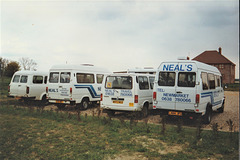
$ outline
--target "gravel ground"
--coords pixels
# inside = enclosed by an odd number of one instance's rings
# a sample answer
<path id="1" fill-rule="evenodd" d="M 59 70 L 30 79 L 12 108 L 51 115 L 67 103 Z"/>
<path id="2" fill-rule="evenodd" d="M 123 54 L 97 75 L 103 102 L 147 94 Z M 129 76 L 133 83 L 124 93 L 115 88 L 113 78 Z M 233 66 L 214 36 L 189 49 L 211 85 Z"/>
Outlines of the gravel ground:
<path id="1" fill-rule="evenodd" d="M 203 129 L 211 129 L 211 126 L 216 123 L 218 124 L 220 132 L 221 131 L 229 131 L 229 127 L 226 121 L 229 121 L 230 118 L 233 122 L 234 127 L 234 131 L 239 131 L 239 92 L 225 91 L 225 99 L 226 97 L 225 104 L 225 108 L 223 113 L 214 112 L 213 115 L 211 123 L 208 125 L 203 125 Z M 161 123 L 161 117 L 158 115 L 151 115 L 151 114 L 147 117 L 149 123 L 157 123 L 157 124 Z M 93 107 L 86 110 L 82 111 L 81 110 L 81 115 L 86 115 L 84 114 L 93 115 L 93 111 L 96 116 L 97 116 L 98 111 L 98 107 Z M 125 113 L 117 113 L 113 118 L 117 119 L 121 117 L 125 119 L 125 120 L 129 120 L 131 116 L 131 114 Z M 196 121 L 192 120 L 186 120 L 188 121 L 184 121 L 184 126 L 195 127 L 196 125 Z M 167 124 L 171 124 L 176 125 L 177 123 L 177 119 L 173 118 L 168 118 L 167 120 Z M 57 109 L 57 107 L 53 105 L 49 105 L 44 109 Z M 74 108 L 68 108 L 68 110 L 74 112 Z M 101 116 L 108 116 L 104 113 L 102 113 Z M 139 121 L 144 121 L 144 119 L 139 119 Z"/>

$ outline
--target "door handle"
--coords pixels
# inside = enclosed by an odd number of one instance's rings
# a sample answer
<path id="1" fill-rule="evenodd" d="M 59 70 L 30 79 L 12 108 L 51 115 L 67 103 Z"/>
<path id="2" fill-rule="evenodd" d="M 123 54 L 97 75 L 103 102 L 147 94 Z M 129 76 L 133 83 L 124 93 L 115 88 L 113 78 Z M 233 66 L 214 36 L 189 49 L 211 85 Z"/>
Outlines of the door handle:
<path id="1" fill-rule="evenodd" d="M 62 88 L 62 86 L 59 86 L 59 88 Z"/>
<path id="2" fill-rule="evenodd" d="M 183 93 L 181 91 L 177 91 L 176 93 Z"/>
<path id="3" fill-rule="evenodd" d="M 18 87 L 21 87 L 21 85 L 18 85 Z"/>

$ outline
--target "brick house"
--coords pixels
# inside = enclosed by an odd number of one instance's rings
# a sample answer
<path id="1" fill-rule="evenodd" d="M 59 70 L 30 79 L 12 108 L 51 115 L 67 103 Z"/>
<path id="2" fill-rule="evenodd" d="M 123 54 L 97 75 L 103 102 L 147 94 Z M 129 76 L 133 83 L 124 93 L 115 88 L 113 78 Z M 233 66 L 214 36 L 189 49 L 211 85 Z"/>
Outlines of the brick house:
<path id="1" fill-rule="evenodd" d="M 214 66 L 218 68 L 222 75 L 223 82 L 224 84 L 229 83 L 234 83 L 235 77 L 235 64 L 228 59 L 224 56 L 222 55 L 222 51 L 221 47 L 217 50 L 205 51 L 193 59 L 194 60 L 198 61 Z"/>

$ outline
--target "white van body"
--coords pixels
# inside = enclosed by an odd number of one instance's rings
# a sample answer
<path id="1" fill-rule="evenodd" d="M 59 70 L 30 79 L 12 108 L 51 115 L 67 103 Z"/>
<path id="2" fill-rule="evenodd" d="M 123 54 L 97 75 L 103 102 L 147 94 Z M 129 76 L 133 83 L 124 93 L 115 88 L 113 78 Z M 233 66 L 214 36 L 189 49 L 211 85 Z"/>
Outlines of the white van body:
<path id="1" fill-rule="evenodd" d="M 28 100 L 26 99 L 37 100 L 46 100 L 46 94 L 45 89 L 47 85 L 47 80 L 48 72 L 30 71 L 18 71 L 14 73 L 14 74 L 9 85 L 9 90 L 8 88 L 9 93 L 9 97 L 13 97 L 19 99 L 23 99 Z"/>
<path id="2" fill-rule="evenodd" d="M 49 72 L 48 86 L 46 89 L 47 93 L 48 101 L 55 104 L 60 108 L 68 104 L 73 105 L 81 105 L 84 109 L 88 109 L 89 102 L 95 102 L 100 101 L 101 87 L 104 76 L 111 73 L 107 70 L 102 68 L 91 65 L 70 65 L 66 64 L 64 65 L 56 65 L 52 66 Z"/>
<path id="3" fill-rule="evenodd" d="M 177 60 L 175 61 L 169 61 L 161 63 L 156 74 L 156 75 L 153 93 L 153 109 L 160 110 L 161 115 L 162 114 L 180 116 L 188 115 L 192 118 L 196 115 L 202 115 L 205 123 L 210 123 L 211 119 L 211 115 L 212 111 L 218 110 L 223 113 L 225 97 L 224 96 L 224 91 L 221 82 L 221 74 L 217 68 L 197 61 L 189 60 Z"/>
<path id="4" fill-rule="evenodd" d="M 152 99 L 153 87 L 155 76 L 155 75 L 146 74 L 128 73 L 125 73 L 121 74 L 112 74 L 107 76 L 104 82 L 101 97 L 101 101 L 100 106 L 103 111 L 106 112 L 110 115 L 112 115 L 116 112 L 131 111 L 142 111 L 143 115 L 147 117 L 148 110 L 153 108 L 152 107 Z"/>

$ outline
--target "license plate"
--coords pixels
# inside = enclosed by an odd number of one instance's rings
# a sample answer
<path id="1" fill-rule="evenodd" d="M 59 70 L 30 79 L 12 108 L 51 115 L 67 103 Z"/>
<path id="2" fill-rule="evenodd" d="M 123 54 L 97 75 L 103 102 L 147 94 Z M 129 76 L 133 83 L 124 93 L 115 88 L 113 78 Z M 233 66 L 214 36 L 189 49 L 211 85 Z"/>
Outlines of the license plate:
<path id="1" fill-rule="evenodd" d="M 56 103 L 64 103 L 64 101 L 56 100 Z"/>
<path id="2" fill-rule="evenodd" d="M 182 112 L 169 111 L 168 114 L 169 115 L 182 116 Z"/>
<path id="3" fill-rule="evenodd" d="M 118 104 L 123 104 L 123 101 L 120 101 L 116 100 L 114 101 L 113 102 L 113 103 Z"/>

